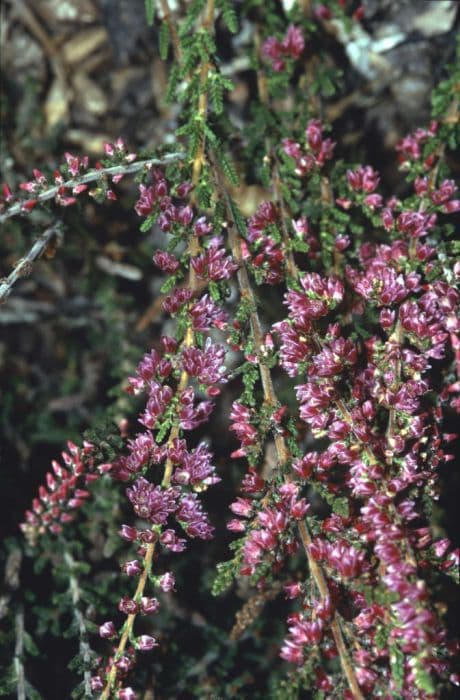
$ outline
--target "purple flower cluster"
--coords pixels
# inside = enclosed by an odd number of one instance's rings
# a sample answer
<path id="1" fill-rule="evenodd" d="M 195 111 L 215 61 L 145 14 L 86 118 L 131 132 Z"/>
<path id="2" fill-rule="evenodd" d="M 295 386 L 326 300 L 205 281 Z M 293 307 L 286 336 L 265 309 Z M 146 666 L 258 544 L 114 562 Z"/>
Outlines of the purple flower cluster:
<path id="1" fill-rule="evenodd" d="M 222 239 L 217 237 L 212 239 L 208 248 L 198 256 L 191 259 L 191 266 L 199 279 L 205 279 L 215 281 L 230 279 L 238 268 L 237 263 L 233 261 L 232 257 L 226 255 L 225 248 L 222 247 Z"/>
<path id="2" fill-rule="evenodd" d="M 265 57 L 271 60 L 273 70 L 277 72 L 282 72 L 285 68 L 286 64 L 286 60 L 293 59 L 298 59 L 304 51 L 305 45 L 304 37 L 300 28 L 293 25 L 289 25 L 285 37 L 280 41 L 274 37 L 270 37 L 266 39 L 262 47 L 262 52 Z"/>
<path id="3" fill-rule="evenodd" d="M 276 206 L 271 201 L 264 201 L 259 206 L 255 214 L 248 221 L 248 241 L 251 245 L 252 255 L 245 242 L 242 247 L 243 257 L 246 263 L 250 262 L 253 267 L 262 272 L 264 282 L 271 285 L 280 283 L 284 277 L 284 269 L 285 255 L 280 245 L 273 236 L 271 229 L 278 221 L 278 212 Z"/>
<path id="4" fill-rule="evenodd" d="M 55 535 L 61 532 L 65 524 L 74 520 L 76 510 L 82 506 L 91 495 L 85 487 L 111 469 L 111 464 L 101 464 L 96 467 L 93 455 L 94 446 L 85 440 L 81 449 L 72 442 L 68 441 L 68 452 L 61 452 L 65 468 L 55 460 L 52 461 L 52 472 L 46 473 L 46 487 L 42 485 L 39 488 L 38 497 L 33 499 L 32 509 L 25 512 L 25 521 L 19 526 L 29 541 L 33 543 L 47 531 Z"/>
<path id="5" fill-rule="evenodd" d="M 437 214 L 457 211 L 456 186 L 448 179 L 435 188 L 431 176 L 415 178 L 415 196 L 402 201 L 392 196 L 386 203 L 376 191 L 380 176 L 371 166 L 358 166 L 345 174 L 352 198 L 329 201 L 347 211 L 353 203 L 366 216 L 380 208 L 381 236 L 353 248 L 353 237 L 345 230 L 335 235 L 334 274 L 323 272 L 321 243 L 314 231 L 315 223 L 302 217 L 293 222 L 294 235 L 316 239 L 317 247 L 307 257 L 317 271 L 301 272 L 284 296 L 288 315 L 273 325 L 280 340 L 279 364 L 291 378 L 300 378 L 295 388 L 299 418 L 311 432 L 308 441 L 319 439 L 309 451 L 288 461 L 297 488 L 295 498 L 303 518 L 307 510 L 305 499 L 300 498 L 302 485 L 309 485 L 337 510 L 321 520 L 309 545 L 300 537 L 309 555 L 320 568 L 329 594 L 315 601 L 302 581 L 285 586 L 287 597 L 300 602 L 302 609 L 288 618 L 288 634 L 281 651 L 282 659 L 301 665 L 307 662 L 309 645 L 319 648 L 326 659 L 341 655 L 330 628 L 333 615 L 343 616 L 356 648 L 353 654 L 355 679 L 365 697 L 432 698 L 437 679 L 449 679 L 450 658 L 456 651 L 430 598 L 430 572 L 453 573 L 459 554 L 448 540 L 434 538 L 425 510 L 426 499 L 435 499 L 439 465 L 453 458 L 445 449 L 451 437 L 440 432 L 445 404 L 458 410 L 460 382 L 454 378 L 460 367 L 459 312 L 460 295 L 453 282 L 460 277 L 459 265 L 448 268 L 435 246 Z M 262 479 L 252 491 L 253 474 L 242 496 L 233 501 L 228 529 L 243 536 L 238 562 L 240 574 L 252 576 L 262 590 L 268 577 L 280 577 L 286 557 L 297 548 L 296 515 L 280 493 L 294 485 L 273 486 Z M 332 154 L 332 143 L 325 144 L 319 122 L 309 122 L 306 151 L 293 141 L 285 138 L 281 148 L 296 161 L 296 174 L 306 176 Z M 230 417 L 231 427 L 242 444 L 233 457 L 247 456 L 263 436 L 257 409 L 234 401 Z M 266 201 L 249 221 L 249 245 L 267 239 L 278 220 L 277 206 Z M 432 370 L 449 358 L 452 372 L 437 403 L 433 405 Z M 435 125 L 405 141 L 404 150 L 412 148 L 415 161 L 422 157 L 422 145 L 436 134 Z M 334 675 L 315 665 L 316 688 L 332 693 Z M 352 328 L 355 318 L 366 330 L 361 336 Z M 435 155 L 424 159 L 425 171 L 437 160 Z M 285 242 L 279 238 L 280 257 L 286 253 Z M 257 272 L 254 259 L 248 254 L 252 269 Z M 442 281 L 435 271 L 446 270 Z M 343 697 L 355 697 L 350 689 Z"/>
<path id="6" fill-rule="evenodd" d="M 225 376 L 226 368 L 224 364 L 225 354 L 225 348 L 221 345 L 213 344 L 211 338 L 207 338 L 203 349 L 193 347 L 184 349 L 182 356 L 182 364 L 183 368 L 190 376 L 199 378 L 200 383 L 208 386 L 225 381 Z"/>
<path id="7" fill-rule="evenodd" d="M 243 520 L 233 520 L 227 525 L 230 530 L 241 532 L 247 531 L 242 553 L 242 565 L 239 572 L 243 575 L 253 575 L 262 561 L 275 561 L 279 562 L 288 554 L 292 554 L 298 547 L 296 539 L 293 535 L 292 529 L 296 522 L 304 518 L 309 508 L 305 498 L 299 498 L 299 489 L 294 483 L 285 483 L 272 494 L 271 504 L 261 508 L 258 502 L 248 497 L 254 493 L 250 484 L 248 489 L 244 485 L 246 497 L 237 499 L 231 506 L 232 511 L 241 518 L 247 519 L 251 518 L 251 528 L 247 526 Z"/>
<path id="8" fill-rule="evenodd" d="M 305 133 L 306 147 L 302 148 L 301 144 L 289 138 L 283 139 L 282 147 L 284 152 L 295 161 L 295 172 L 298 176 L 303 177 L 307 175 L 315 168 L 321 169 L 324 165 L 326 161 L 332 158 L 335 143 L 329 138 L 324 138 L 323 132 L 324 128 L 320 121 L 313 119 L 308 122 Z"/>

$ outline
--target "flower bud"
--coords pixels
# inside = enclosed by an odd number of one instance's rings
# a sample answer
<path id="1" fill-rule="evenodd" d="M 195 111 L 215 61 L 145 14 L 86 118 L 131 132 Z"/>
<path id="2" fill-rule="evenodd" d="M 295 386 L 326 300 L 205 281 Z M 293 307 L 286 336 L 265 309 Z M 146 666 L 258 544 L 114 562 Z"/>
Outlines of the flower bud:
<path id="1" fill-rule="evenodd" d="M 112 621 L 108 621 L 99 626 L 99 633 L 100 637 L 109 639 L 113 639 L 117 636 L 117 632 L 113 622 Z"/>

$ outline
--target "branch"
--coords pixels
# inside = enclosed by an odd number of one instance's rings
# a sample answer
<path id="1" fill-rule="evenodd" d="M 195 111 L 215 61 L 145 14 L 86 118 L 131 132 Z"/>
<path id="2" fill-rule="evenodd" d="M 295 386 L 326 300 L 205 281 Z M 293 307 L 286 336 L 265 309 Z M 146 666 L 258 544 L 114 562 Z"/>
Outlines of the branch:
<path id="1" fill-rule="evenodd" d="M 212 157 L 212 167 L 215 176 L 217 189 L 221 192 L 226 203 L 227 213 L 229 221 L 229 242 L 233 256 L 240 266 L 237 275 L 242 296 L 250 302 L 251 307 L 250 322 L 255 344 L 256 353 L 263 344 L 263 338 L 261 325 L 256 309 L 256 301 L 242 255 L 238 233 L 233 222 L 233 205 L 216 160 Z M 331 630 L 338 652 L 342 669 L 355 700 L 364 700 L 355 675 L 354 670 L 349 658 L 340 625 L 338 613 L 335 614 L 331 624 Z M 322 570 L 311 554 L 310 549 L 312 539 L 306 521 L 298 523 L 300 537 L 305 551 L 312 577 L 322 598 L 328 597 L 329 593 L 327 582 Z M 270 370 L 265 364 L 259 363 L 260 372 L 265 402 L 274 407 L 278 402 L 274 388 Z M 288 461 L 290 454 L 284 437 L 279 434 L 275 434 L 275 443 L 279 464 L 284 466 Z M 287 473 L 284 478 L 287 483 L 293 479 Z"/>
<path id="2" fill-rule="evenodd" d="M 4 302 L 9 295 L 12 287 L 19 279 L 30 274 L 33 262 L 40 258 L 50 245 L 54 243 L 54 239 L 59 242 L 62 238 L 62 226 L 61 222 L 56 222 L 55 224 L 44 231 L 34 243 L 29 251 L 17 264 L 7 278 L 0 280 L 0 304 Z"/>
<path id="3" fill-rule="evenodd" d="M 23 660 L 22 661 L 24 650 L 24 614 L 22 606 L 15 615 L 15 633 L 16 639 L 14 657 L 14 667 L 16 675 L 17 693 L 17 700 L 26 700 L 25 679 Z"/>
<path id="4" fill-rule="evenodd" d="M 162 158 L 153 158 L 135 162 L 124 165 L 119 165 L 102 168 L 94 169 L 60 184 L 52 187 L 38 194 L 30 200 L 25 200 L 15 203 L 0 215 L 0 223 L 16 215 L 27 213 L 23 205 L 29 201 L 43 202 L 53 198 L 63 189 L 71 189 L 79 185 L 97 181 L 103 177 L 111 177 L 133 173 L 137 172 L 145 167 L 154 166 L 163 166 L 185 158 L 185 153 L 176 152 L 176 153 L 167 154 Z"/>
<path id="5" fill-rule="evenodd" d="M 81 593 L 78 580 L 74 573 L 75 561 L 69 551 L 65 549 L 64 554 L 64 559 L 68 568 L 69 580 L 69 584 L 72 600 L 72 611 L 77 623 L 79 634 L 79 651 L 84 663 L 85 669 L 83 673 L 84 679 L 85 696 L 89 698 L 92 697 L 91 684 L 91 673 L 90 669 L 91 655 L 91 649 L 87 640 L 87 632 L 84 617 L 79 607 L 81 600 Z"/>

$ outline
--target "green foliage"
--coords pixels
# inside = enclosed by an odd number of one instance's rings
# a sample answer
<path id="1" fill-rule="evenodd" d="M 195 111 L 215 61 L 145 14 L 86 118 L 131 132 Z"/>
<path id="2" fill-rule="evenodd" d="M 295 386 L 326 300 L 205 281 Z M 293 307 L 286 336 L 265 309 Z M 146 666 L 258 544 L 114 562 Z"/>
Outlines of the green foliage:
<path id="1" fill-rule="evenodd" d="M 180 37 L 186 36 L 190 31 L 204 8 L 206 4 L 206 0 L 192 0 L 188 6 L 186 14 L 184 19 L 181 25 L 179 32 Z"/>
<path id="2" fill-rule="evenodd" d="M 170 33 L 168 23 L 164 20 L 160 28 L 159 37 L 159 51 L 161 59 L 165 62 L 167 60 L 170 41 Z"/>
<path id="3" fill-rule="evenodd" d="M 246 362 L 242 371 L 242 379 L 244 387 L 244 391 L 241 395 L 241 400 L 243 404 L 250 406 L 256 406 L 255 388 L 259 381 L 259 371 L 257 366 L 249 362 Z"/>
<path id="4" fill-rule="evenodd" d="M 154 5 L 153 0 L 145 0 L 145 7 L 146 19 L 148 26 L 152 26 L 153 25 L 154 17 Z"/>
<path id="5" fill-rule="evenodd" d="M 400 648 L 396 645 L 390 645 L 390 659 L 392 679 L 397 689 L 402 689 L 404 678 L 404 660 L 405 662 L 404 654 Z"/>
<path id="6" fill-rule="evenodd" d="M 92 454 L 97 463 L 111 462 L 119 455 L 123 445 L 123 441 L 116 426 L 109 420 L 104 420 L 94 427 L 87 430 L 84 434 L 84 438 L 96 447 Z"/>
<path id="7" fill-rule="evenodd" d="M 230 0 L 217 0 L 217 6 L 222 12 L 222 17 L 224 22 L 228 29 L 232 33 L 237 33 L 238 29 L 238 23 L 236 13 L 233 4 Z"/>

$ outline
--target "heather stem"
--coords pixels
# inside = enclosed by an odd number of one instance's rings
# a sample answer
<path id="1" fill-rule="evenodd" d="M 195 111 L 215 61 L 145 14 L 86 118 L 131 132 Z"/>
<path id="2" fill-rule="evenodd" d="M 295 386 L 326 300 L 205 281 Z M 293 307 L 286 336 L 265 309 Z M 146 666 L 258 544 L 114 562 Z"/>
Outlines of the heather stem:
<path id="1" fill-rule="evenodd" d="M 216 161 L 213 159 L 212 164 L 218 188 L 223 194 L 226 204 L 229 221 L 228 229 L 230 246 L 234 258 L 240 264 L 237 276 L 242 295 L 250 304 L 251 311 L 250 318 L 251 327 L 256 351 L 260 351 L 263 344 L 263 337 L 260 321 L 256 309 L 256 301 L 243 259 L 238 235 L 235 225 L 231 220 L 233 207 L 230 197 L 223 183 L 223 179 Z M 364 700 L 347 652 L 337 613 L 335 613 L 331 626 L 331 630 L 339 655 L 341 666 L 355 700 Z M 321 568 L 311 555 L 310 550 L 312 539 L 306 522 L 300 522 L 299 531 L 313 579 L 322 598 L 329 595 L 327 583 Z M 265 402 L 269 405 L 274 406 L 278 403 L 269 368 L 260 361 L 259 366 Z M 280 465 L 285 465 L 289 458 L 289 450 L 283 435 L 277 434 L 274 439 L 278 458 Z M 286 483 L 292 480 L 287 474 L 285 477 Z"/>
<path id="2" fill-rule="evenodd" d="M 105 688 L 99 700 L 107 700 L 110 696 L 113 685 L 116 679 L 117 669 L 115 663 L 122 655 L 131 636 L 136 614 L 134 613 L 128 615 L 123 627 L 123 631 L 108 674 Z M 144 568 L 140 576 L 133 600 L 137 600 L 141 598 L 149 575 L 151 570 L 152 561 L 155 549 L 156 542 L 148 544 L 144 558 Z"/>
<path id="3" fill-rule="evenodd" d="M 386 436 L 386 440 L 388 448 L 387 463 L 391 465 L 393 452 L 392 447 L 395 431 L 396 409 L 390 405 L 389 412 Z M 403 339 L 403 328 L 400 319 L 398 318 L 394 331 L 390 338 L 391 341 L 400 349 Z M 401 359 L 396 359 L 393 364 L 393 370 L 394 376 L 392 381 L 396 391 L 399 387 L 401 378 Z"/>
<path id="4" fill-rule="evenodd" d="M 15 615 L 15 635 L 16 637 L 14 659 L 14 666 L 16 677 L 16 686 L 17 700 L 26 700 L 25 680 L 25 676 L 23 663 L 24 643 L 24 614 L 22 606 Z"/>
<path id="5" fill-rule="evenodd" d="M 10 295 L 13 286 L 17 281 L 31 272 L 32 264 L 44 254 L 48 248 L 55 240 L 59 241 L 62 237 L 61 222 L 56 222 L 54 225 L 45 230 L 33 244 L 28 252 L 16 265 L 8 277 L 0 281 L 0 304 Z"/>
<path id="6" fill-rule="evenodd" d="M 148 544 L 144 560 L 144 567 L 133 599 L 137 600 L 142 596 L 151 568 L 156 542 Z M 210 66 L 207 62 L 201 67 L 200 76 L 200 92 L 198 108 L 198 112 L 203 121 L 206 117 L 208 104 L 207 92 L 203 89 L 206 82 Z M 200 177 L 205 160 L 205 141 L 203 136 L 192 164 L 192 183 L 195 188 L 199 183 Z M 127 616 L 122 635 L 114 659 L 118 659 L 122 654 L 131 635 L 136 616 L 135 612 Z M 110 691 L 116 678 L 117 667 L 112 663 L 106 686 L 100 700 L 105 700 L 110 697 Z M 164 469 L 163 478 L 161 484 L 164 489 L 169 488 L 174 466 L 172 460 L 168 457 Z M 213 21 L 214 13 L 214 0 L 209 0 L 202 27 L 209 27 Z M 192 292 L 196 292 L 199 286 L 194 269 L 190 265 L 189 270 L 189 281 L 188 285 Z M 189 251 L 191 258 L 199 252 L 200 244 L 197 236 L 192 235 L 189 244 Z M 181 347 L 191 347 L 194 342 L 194 334 L 193 330 L 189 324 Z M 189 376 L 184 370 L 181 374 L 176 393 L 180 394 L 187 387 Z M 170 448 L 179 434 L 179 425 L 177 422 L 171 429 L 167 443 Z M 166 20 L 171 27 L 170 13 L 168 4 L 165 0 L 161 3 Z M 181 57 L 180 46 L 175 32 L 176 41 L 173 41 L 177 59 Z M 195 195 L 192 193 L 191 203 L 195 204 Z"/>
<path id="7" fill-rule="evenodd" d="M 44 202 L 54 198 L 62 188 L 67 189 L 71 189 L 79 185 L 97 181 L 104 177 L 111 177 L 134 173 L 147 167 L 156 166 L 163 166 L 175 161 L 185 159 L 184 153 L 175 153 L 167 154 L 161 158 L 152 158 L 134 162 L 124 165 L 119 165 L 95 169 L 82 174 L 77 177 L 69 179 L 61 184 L 51 187 L 38 194 L 30 199 L 17 202 L 0 214 L 0 224 L 9 218 L 19 214 L 24 213 L 24 204 L 28 201 Z"/>
<path id="8" fill-rule="evenodd" d="M 280 211 L 281 227 L 285 251 L 287 267 L 289 273 L 293 278 L 295 274 L 295 263 L 293 253 L 290 247 L 290 239 L 287 224 L 288 213 L 286 209 L 281 189 L 281 180 L 279 172 L 279 166 L 276 154 L 271 144 L 269 136 L 266 136 L 265 141 L 266 159 L 270 162 L 273 176 L 273 188 L 276 202 Z M 270 108 L 270 100 L 265 75 L 260 67 L 257 73 L 257 83 L 260 100 L 267 108 Z M 258 32 L 256 35 L 256 47 L 257 53 L 260 53 L 260 38 Z"/>
<path id="9" fill-rule="evenodd" d="M 72 608 L 73 614 L 77 623 L 79 634 L 79 651 L 85 667 L 84 674 L 84 681 L 85 697 L 92 698 L 91 683 L 91 673 L 89 669 L 89 664 L 91 660 L 91 650 L 87 640 L 87 632 L 84 617 L 80 609 L 81 593 L 77 578 L 73 572 L 75 566 L 75 562 L 70 552 L 66 550 L 64 553 L 64 559 L 68 568 L 69 580 L 69 584 L 72 601 Z"/>
<path id="10" fill-rule="evenodd" d="M 160 0 L 160 4 L 162 9 L 164 21 L 165 21 L 168 27 L 172 42 L 174 52 L 176 59 L 180 62 L 182 58 L 182 51 L 180 45 L 179 39 L 176 26 L 172 18 L 171 11 L 168 4 L 167 0 Z"/>

